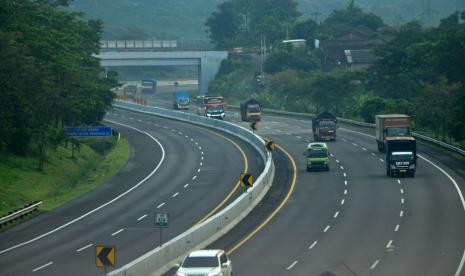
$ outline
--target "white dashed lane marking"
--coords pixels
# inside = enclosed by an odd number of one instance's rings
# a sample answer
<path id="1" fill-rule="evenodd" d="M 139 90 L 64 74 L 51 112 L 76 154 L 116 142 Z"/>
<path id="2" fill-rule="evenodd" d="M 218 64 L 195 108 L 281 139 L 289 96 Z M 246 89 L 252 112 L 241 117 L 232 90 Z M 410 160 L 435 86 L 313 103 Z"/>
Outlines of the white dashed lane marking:
<path id="1" fill-rule="evenodd" d="M 372 265 L 370 268 L 372 270 L 374 270 L 378 264 L 379 262 L 379 260 L 376 260 Z"/>
<path id="2" fill-rule="evenodd" d="M 173 197 L 173 198 L 179 195 L 179 192 L 177 192 L 171 196 Z"/>
<path id="3" fill-rule="evenodd" d="M 35 272 L 44 268 L 53 264 L 53 262 L 50 262 L 46 264 L 36 268 L 31 271 L 34 272 Z"/>
<path id="4" fill-rule="evenodd" d="M 186 184 L 185 183 L 184 188 L 186 188 L 190 185 L 188 184 Z"/>
<path id="5" fill-rule="evenodd" d="M 298 262 L 296 259 L 291 265 L 286 268 L 286 270 L 291 270 Z"/>
<path id="6" fill-rule="evenodd" d="M 316 241 L 314 241 L 309 247 L 308 249 L 312 249 L 316 246 L 318 242 Z"/>
<path id="7" fill-rule="evenodd" d="M 396 232 L 398 232 L 400 225 L 399 224 L 397 225 L 396 226 L 394 230 Z"/>
<path id="8" fill-rule="evenodd" d="M 323 232 L 327 232 L 330 228 L 330 225 L 327 225 L 325 229 L 324 228 Z"/>
<path id="9" fill-rule="evenodd" d="M 89 244 L 81 248 L 76 250 L 76 252 L 80 252 L 92 246 L 93 246 L 92 242 L 91 244 Z"/>
<path id="10" fill-rule="evenodd" d="M 147 218 L 147 214 L 145 214 L 143 215 L 136 220 L 139 221 L 145 218 L 146 216 Z"/>
<path id="11" fill-rule="evenodd" d="M 157 206 L 157 210 L 158 209 L 164 206 L 165 204 L 165 202 L 162 203 Z"/>
<path id="12" fill-rule="evenodd" d="M 339 214 L 339 211 L 337 211 L 334 215 L 334 216 L 332 217 L 337 218 Z"/>
<path id="13" fill-rule="evenodd" d="M 124 231 L 124 229 L 121 229 L 111 234 L 111 236 L 114 236 Z"/>

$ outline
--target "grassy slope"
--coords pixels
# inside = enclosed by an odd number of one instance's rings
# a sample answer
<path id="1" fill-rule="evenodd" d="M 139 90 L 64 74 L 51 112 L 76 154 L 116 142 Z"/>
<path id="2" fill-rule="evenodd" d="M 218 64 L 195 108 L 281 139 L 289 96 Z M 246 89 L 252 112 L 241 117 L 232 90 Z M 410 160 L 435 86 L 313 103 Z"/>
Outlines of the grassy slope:
<path id="1" fill-rule="evenodd" d="M 44 203 L 42 210 L 47 211 L 63 204 L 87 192 L 104 183 L 119 171 L 120 168 L 127 162 L 130 152 L 130 148 L 128 142 L 122 138 L 115 148 L 104 159 L 89 147 L 85 145 L 81 145 L 81 151 L 75 154 L 75 158 L 71 158 L 71 151 L 60 146 L 56 152 L 49 152 L 49 160 L 43 172 L 36 170 L 37 164 L 37 160 L 32 157 L 20 157 L 9 155 L 0 157 L 0 216 L 16 208 L 20 208 L 29 203 L 41 199 Z"/>

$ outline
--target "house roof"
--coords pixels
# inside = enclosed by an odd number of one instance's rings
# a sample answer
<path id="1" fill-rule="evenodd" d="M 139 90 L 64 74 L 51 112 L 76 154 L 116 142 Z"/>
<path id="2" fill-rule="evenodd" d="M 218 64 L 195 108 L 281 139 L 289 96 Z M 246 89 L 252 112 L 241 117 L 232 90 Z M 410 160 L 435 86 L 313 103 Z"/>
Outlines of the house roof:
<path id="1" fill-rule="evenodd" d="M 349 64 L 358 63 L 373 63 L 377 58 L 374 54 L 372 50 L 367 49 L 364 49 L 360 50 L 344 50 L 344 52 L 346 56 L 347 61 Z"/>

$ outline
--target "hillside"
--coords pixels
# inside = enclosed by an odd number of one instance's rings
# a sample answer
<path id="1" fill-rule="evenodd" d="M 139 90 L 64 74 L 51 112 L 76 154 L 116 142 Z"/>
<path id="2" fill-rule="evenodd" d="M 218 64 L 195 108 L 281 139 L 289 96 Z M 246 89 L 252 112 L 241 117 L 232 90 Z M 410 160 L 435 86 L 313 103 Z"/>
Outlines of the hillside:
<path id="1" fill-rule="evenodd" d="M 75 0 L 70 7 L 74 10 L 84 11 L 88 18 L 100 18 L 105 24 L 105 31 L 104 38 L 111 39 L 135 39 L 152 38 L 167 39 L 171 38 L 190 39 L 207 39 L 204 23 L 207 17 L 215 10 L 217 5 L 225 0 L 172 0 L 168 1 L 160 0 Z M 435 24 L 441 19 L 457 10 L 465 10 L 465 1 L 453 0 L 432 1 L 430 12 L 428 12 L 427 0 L 356 0 L 356 4 L 366 11 L 374 13 L 382 18 L 386 23 L 396 25 L 412 20 L 418 20 Z M 322 20 L 333 10 L 345 7 L 347 0 L 297 0 L 299 4 L 299 9 L 305 17 L 317 18 L 314 14 L 318 14 L 317 20 Z"/>

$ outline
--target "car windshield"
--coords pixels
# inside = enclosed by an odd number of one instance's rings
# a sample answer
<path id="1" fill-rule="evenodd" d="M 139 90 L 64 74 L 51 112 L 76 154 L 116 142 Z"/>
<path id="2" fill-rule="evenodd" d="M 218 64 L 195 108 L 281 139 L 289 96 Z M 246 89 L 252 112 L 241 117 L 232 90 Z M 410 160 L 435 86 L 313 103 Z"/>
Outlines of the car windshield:
<path id="1" fill-rule="evenodd" d="M 396 161 L 411 161 L 415 158 L 414 157 L 412 152 L 393 152 L 391 156 L 391 160 Z"/>
<path id="2" fill-rule="evenodd" d="M 182 267 L 188 268 L 205 267 L 218 267 L 219 265 L 218 258 L 215 256 L 206 257 L 202 257 L 198 256 L 200 257 L 187 257 L 184 261 L 182 265 Z"/>
<path id="3" fill-rule="evenodd" d="M 409 128 L 405 127 L 391 127 L 386 129 L 386 134 L 388 137 L 403 136 L 409 136 Z"/>
<path id="4" fill-rule="evenodd" d="M 334 121 L 320 121 L 320 128 L 335 128 L 336 125 Z"/>
<path id="5" fill-rule="evenodd" d="M 219 105 L 215 106 L 207 106 L 207 110 L 210 111 L 214 111 L 223 112 L 224 109 L 223 106 Z"/>
<path id="6" fill-rule="evenodd" d="M 152 86 L 155 84 L 153 82 L 149 82 L 145 81 L 146 82 L 142 82 L 142 86 Z"/>
<path id="7" fill-rule="evenodd" d="M 257 106 L 253 107 L 248 107 L 248 112 L 260 112 L 260 111 L 259 107 L 255 107 Z"/>
<path id="8" fill-rule="evenodd" d="M 308 149 L 307 152 L 307 157 L 310 158 L 323 158 L 327 157 L 327 151 L 324 149 Z"/>

